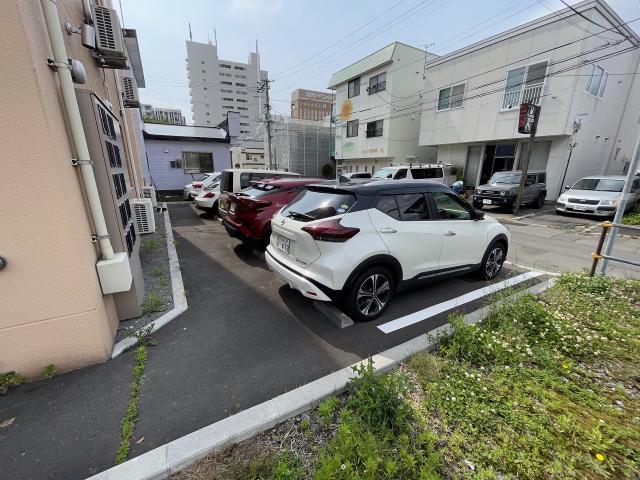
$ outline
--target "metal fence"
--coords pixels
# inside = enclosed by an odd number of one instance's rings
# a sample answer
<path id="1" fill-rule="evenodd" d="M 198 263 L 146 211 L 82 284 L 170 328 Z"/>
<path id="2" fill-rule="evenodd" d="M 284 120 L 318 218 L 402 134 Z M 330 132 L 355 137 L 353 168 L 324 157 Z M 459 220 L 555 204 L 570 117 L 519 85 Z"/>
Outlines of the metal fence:
<path id="1" fill-rule="evenodd" d="M 591 254 L 593 261 L 590 273 L 590 277 L 594 277 L 599 260 L 605 260 L 632 265 L 640 267 L 640 262 L 636 260 L 625 259 L 611 255 L 602 254 L 602 250 L 607 235 L 612 227 L 622 227 L 627 229 L 640 231 L 640 226 L 636 226 L 616 223 L 609 222 L 605 222 L 601 225 L 602 230 L 596 249 L 596 251 Z"/>

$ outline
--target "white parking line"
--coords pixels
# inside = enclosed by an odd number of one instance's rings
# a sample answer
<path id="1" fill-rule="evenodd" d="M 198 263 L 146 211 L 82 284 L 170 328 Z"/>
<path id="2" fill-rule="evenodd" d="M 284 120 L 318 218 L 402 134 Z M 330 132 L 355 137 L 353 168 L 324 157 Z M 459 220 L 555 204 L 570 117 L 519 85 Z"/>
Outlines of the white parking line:
<path id="1" fill-rule="evenodd" d="M 520 268 L 532 271 L 537 271 L 542 273 L 548 275 L 555 277 L 559 277 L 561 273 L 542 270 L 538 268 L 528 266 L 510 261 L 505 261 L 504 263 L 512 266 L 516 268 Z"/>
<path id="2" fill-rule="evenodd" d="M 505 288 L 510 287 L 528 280 L 545 274 L 547 272 L 535 271 L 531 271 L 519 275 L 465 294 L 455 298 L 426 308 L 383 324 L 379 325 L 378 329 L 387 334 L 414 324 L 425 320 L 446 311 L 496 292 Z"/>

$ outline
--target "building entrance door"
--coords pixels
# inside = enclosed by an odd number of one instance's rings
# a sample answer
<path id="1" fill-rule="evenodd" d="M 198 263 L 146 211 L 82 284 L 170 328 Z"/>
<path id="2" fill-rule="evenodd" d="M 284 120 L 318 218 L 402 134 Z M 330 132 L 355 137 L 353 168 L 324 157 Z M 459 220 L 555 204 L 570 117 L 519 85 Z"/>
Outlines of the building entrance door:
<path id="1" fill-rule="evenodd" d="M 516 143 L 511 144 L 495 145 L 486 145 L 482 166 L 480 180 L 480 184 L 486 184 L 491 177 L 496 172 L 513 170 L 516 147 Z"/>

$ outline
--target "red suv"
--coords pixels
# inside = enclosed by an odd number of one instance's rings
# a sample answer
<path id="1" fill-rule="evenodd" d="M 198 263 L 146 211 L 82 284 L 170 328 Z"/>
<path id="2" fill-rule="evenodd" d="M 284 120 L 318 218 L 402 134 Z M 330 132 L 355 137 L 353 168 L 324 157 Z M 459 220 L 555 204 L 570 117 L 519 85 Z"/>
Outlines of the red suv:
<path id="1" fill-rule="evenodd" d="M 255 182 L 248 188 L 236 193 L 229 194 L 228 201 L 228 214 L 222 221 L 230 237 L 237 238 L 247 243 L 262 247 L 268 246 L 271 233 L 270 222 L 275 213 L 285 205 L 293 201 L 304 189 L 305 185 L 314 184 L 327 181 L 326 179 L 314 178 L 282 178 Z"/>

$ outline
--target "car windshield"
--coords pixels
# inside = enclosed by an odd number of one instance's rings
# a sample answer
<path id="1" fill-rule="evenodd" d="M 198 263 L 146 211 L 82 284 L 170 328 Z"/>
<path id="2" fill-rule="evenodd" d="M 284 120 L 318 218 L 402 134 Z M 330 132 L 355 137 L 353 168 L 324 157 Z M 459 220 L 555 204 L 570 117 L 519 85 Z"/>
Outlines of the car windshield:
<path id="1" fill-rule="evenodd" d="M 205 174 L 196 181 L 203 181 L 207 179 L 210 175 L 211 174 Z"/>
<path id="2" fill-rule="evenodd" d="M 622 192 L 624 187 L 624 180 L 589 178 L 583 178 L 575 184 L 572 188 L 576 190 L 604 191 L 609 192 Z"/>
<path id="3" fill-rule="evenodd" d="M 519 184 L 521 180 L 521 174 L 512 172 L 498 172 L 491 177 L 489 181 L 490 184 Z"/>
<path id="4" fill-rule="evenodd" d="M 354 195 L 342 192 L 306 190 L 291 203 L 281 212 L 283 216 L 292 218 L 303 221 L 309 221 L 321 219 L 343 214 L 347 212 L 356 202 L 356 198 Z"/>
<path id="5" fill-rule="evenodd" d="M 269 194 L 275 193 L 280 190 L 280 186 L 270 184 L 260 183 L 256 183 L 236 194 L 236 195 L 241 196 L 260 197 Z"/>
<path id="6" fill-rule="evenodd" d="M 373 178 L 393 178 L 394 172 L 395 174 L 396 169 L 390 168 L 385 168 L 378 170 L 373 176 Z"/>

